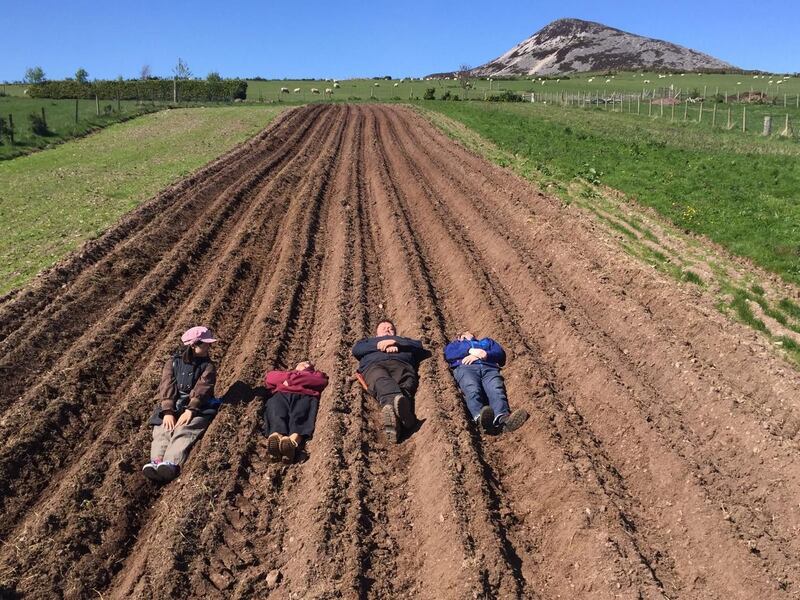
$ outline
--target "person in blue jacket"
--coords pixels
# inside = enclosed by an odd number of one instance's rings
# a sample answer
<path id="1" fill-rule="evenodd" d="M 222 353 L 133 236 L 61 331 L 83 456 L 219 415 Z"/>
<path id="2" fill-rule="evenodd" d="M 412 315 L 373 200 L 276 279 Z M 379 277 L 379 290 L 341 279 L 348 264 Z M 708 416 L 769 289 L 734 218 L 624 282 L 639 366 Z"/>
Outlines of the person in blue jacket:
<path id="1" fill-rule="evenodd" d="M 377 325 L 375 337 L 366 338 L 357 342 L 352 349 L 352 353 L 359 362 L 357 371 L 363 378 L 368 390 L 381 404 L 381 412 L 387 436 L 391 442 L 398 443 L 402 430 L 412 430 L 417 422 L 414 407 L 414 397 L 418 384 L 417 368 L 420 362 L 430 356 L 430 352 L 424 348 L 421 341 L 396 335 L 395 325 L 390 320 L 382 320 Z"/>
<path id="2" fill-rule="evenodd" d="M 461 389 L 472 418 L 485 431 L 511 432 L 517 429 L 525 423 L 529 416 L 525 409 L 510 410 L 503 377 L 500 372 L 506 361 L 506 355 L 501 345 L 491 338 L 476 339 L 473 334 L 467 331 L 459 335 L 457 339 L 449 343 L 444 350 L 444 355 Z"/>

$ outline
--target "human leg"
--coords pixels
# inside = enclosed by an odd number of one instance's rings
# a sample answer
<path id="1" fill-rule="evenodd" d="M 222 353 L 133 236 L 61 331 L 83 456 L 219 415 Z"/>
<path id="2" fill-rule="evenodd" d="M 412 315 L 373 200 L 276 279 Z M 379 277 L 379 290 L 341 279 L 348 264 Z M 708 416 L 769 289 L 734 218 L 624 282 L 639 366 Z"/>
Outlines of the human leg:
<path id="1" fill-rule="evenodd" d="M 152 439 L 150 454 L 151 462 L 157 462 L 163 460 L 164 454 L 171 438 L 171 433 L 165 429 L 163 425 L 158 425 L 153 427 L 153 441 Z"/>
<path id="2" fill-rule="evenodd" d="M 477 366 L 469 365 L 460 365 L 453 370 L 455 378 L 461 390 L 468 408 L 473 420 L 478 420 L 482 407 L 486 405 L 487 401 L 481 384 L 480 371 Z"/>
<path id="3" fill-rule="evenodd" d="M 185 462 L 191 447 L 202 435 L 210 422 L 207 418 L 200 416 L 195 416 L 188 423 L 180 427 L 176 427 L 173 431 L 172 437 L 164 455 L 164 461 L 179 466 Z"/>
<path id="4" fill-rule="evenodd" d="M 290 404 L 287 395 L 282 392 L 274 393 L 266 402 L 264 410 L 264 430 L 265 434 L 269 435 L 276 432 L 282 435 L 286 435 L 290 433 L 289 425 L 290 415 Z"/>
<path id="5" fill-rule="evenodd" d="M 397 382 L 392 376 L 390 370 L 394 361 L 386 361 L 374 364 L 367 369 L 363 374 L 364 378 L 368 385 L 370 393 L 377 398 L 381 405 L 391 405 L 394 399 L 397 394 L 402 394 L 402 390 Z"/>
<path id="6" fill-rule="evenodd" d="M 494 412 L 496 424 L 503 421 L 510 413 L 504 379 L 499 369 L 482 366 L 479 368 L 481 380 L 481 385 L 488 401 Z"/>

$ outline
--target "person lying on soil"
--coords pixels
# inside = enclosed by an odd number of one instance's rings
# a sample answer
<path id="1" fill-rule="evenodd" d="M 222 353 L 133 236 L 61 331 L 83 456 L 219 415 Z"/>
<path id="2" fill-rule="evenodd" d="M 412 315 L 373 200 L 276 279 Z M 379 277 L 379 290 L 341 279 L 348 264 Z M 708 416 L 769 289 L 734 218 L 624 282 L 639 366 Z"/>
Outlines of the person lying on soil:
<path id="1" fill-rule="evenodd" d="M 418 386 L 418 367 L 420 362 L 431 356 L 430 352 L 425 349 L 420 341 L 396 335 L 395 324 L 389 320 L 383 320 L 377 324 L 375 337 L 366 338 L 357 342 L 351 352 L 359 361 L 357 372 L 363 376 L 369 391 L 379 401 L 386 434 L 390 442 L 397 443 L 403 430 L 409 431 L 415 427 L 417 421 L 414 408 L 414 395 Z"/>
<path id="2" fill-rule="evenodd" d="M 310 360 L 299 362 L 293 371 L 283 371 L 275 370 L 266 372 L 264 378 L 265 387 L 273 394 L 267 399 L 264 410 L 264 432 L 267 437 L 267 450 L 273 460 L 289 464 L 294 462 L 298 450 L 302 448 L 303 443 L 313 435 L 320 397 L 329 380 L 327 374 L 317 370 Z"/>
<path id="3" fill-rule="evenodd" d="M 486 432 L 509 432 L 517 429 L 524 424 L 529 415 L 524 409 L 510 410 L 503 377 L 500 372 L 506 361 L 505 352 L 500 344 L 491 338 L 476 339 L 473 334 L 467 331 L 461 334 L 444 348 L 444 355 L 462 392 L 470 413 L 479 428 Z"/>
<path id="4" fill-rule="evenodd" d="M 184 348 L 165 361 L 158 393 L 159 399 L 148 424 L 153 425 L 153 440 L 151 446 L 151 461 L 143 466 L 143 474 L 151 480 L 164 483 L 173 480 L 179 475 L 181 466 L 186 460 L 190 448 L 203 434 L 217 410 L 218 402 L 214 397 L 214 388 L 216 381 L 216 368 L 209 355 L 210 344 L 217 341 L 210 330 L 202 325 L 188 329 L 181 337 Z"/>

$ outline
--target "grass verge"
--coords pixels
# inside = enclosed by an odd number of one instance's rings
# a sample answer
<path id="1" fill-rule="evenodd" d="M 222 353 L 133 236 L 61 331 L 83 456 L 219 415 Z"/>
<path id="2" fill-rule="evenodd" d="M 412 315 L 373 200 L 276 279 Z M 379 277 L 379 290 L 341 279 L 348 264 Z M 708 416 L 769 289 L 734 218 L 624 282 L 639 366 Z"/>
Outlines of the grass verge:
<path id="1" fill-rule="evenodd" d="M 43 269 L 52 265 L 86 240 L 98 235 L 122 215 L 134 208 L 163 188 L 212 160 L 264 128 L 283 109 L 276 107 L 238 107 L 180 109 L 159 112 L 110 126 L 96 134 L 40 152 L 0 163 L 0 295 L 22 285 Z"/>

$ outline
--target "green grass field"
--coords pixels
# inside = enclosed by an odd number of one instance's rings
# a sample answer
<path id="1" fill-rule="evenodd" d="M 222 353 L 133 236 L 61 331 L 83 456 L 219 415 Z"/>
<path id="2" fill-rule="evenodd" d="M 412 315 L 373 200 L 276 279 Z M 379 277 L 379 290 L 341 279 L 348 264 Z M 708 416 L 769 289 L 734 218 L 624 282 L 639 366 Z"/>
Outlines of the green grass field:
<path id="1" fill-rule="evenodd" d="M 88 239 L 99 234 L 125 214 L 166 186 L 205 164 L 264 128 L 283 109 L 273 106 L 238 106 L 230 107 L 179 109 L 162 111 L 110 126 L 96 134 L 62 144 L 54 148 L 0 163 L 0 295 L 21 285 Z"/>
<path id="2" fill-rule="evenodd" d="M 608 95 L 614 92 L 623 93 L 666 91 L 672 86 L 673 93 L 681 90 L 683 95 L 696 92 L 707 97 L 713 94 L 728 92 L 732 102 L 738 92 L 764 92 L 783 100 L 783 94 L 787 94 L 787 104 L 797 105 L 800 94 L 800 77 L 784 78 L 781 84 L 776 83 L 781 77 L 742 75 L 722 75 L 674 74 L 660 79 L 657 73 L 640 73 L 621 72 L 612 77 L 599 74 L 576 74 L 567 79 L 549 79 L 541 81 L 537 78 L 489 81 L 476 78 L 471 80 L 472 88 L 465 92 L 457 81 L 444 79 L 427 81 L 404 79 L 385 80 L 351 79 L 338 81 L 340 88 L 333 90 L 333 99 L 344 100 L 350 98 L 386 100 L 422 97 L 427 87 L 435 88 L 437 97 L 448 91 L 464 99 L 483 99 L 485 95 L 495 94 L 506 90 L 521 92 L 575 93 L 579 92 Z M 259 81 L 249 80 L 247 98 L 251 101 L 309 101 L 322 98 L 324 94 L 317 95 L 310 92 L 311 88 L 317 88 L 322 92 L 327 88 L 333 89 L 333 80 L 279 80 Z M 280 93 L 282 87 L 289 88 L 290 94 Z M 293 93 L 294 88 L 300 88 L 300 93 Z"/>
<path id="3" fill-rule="evenodd" d="M 681 228 L 708 236 L 737 255 L 749 258 L 793 283 L 800 284 L 800 145 L 793 141 L 709 130 L 621 113 L 537 105 L 467 102 L 423 102 L 423 106 L 457 120 L 525 163 L 523 168 L 563 189 L 576 179 L 605 184 L 655 209 Z"/>

